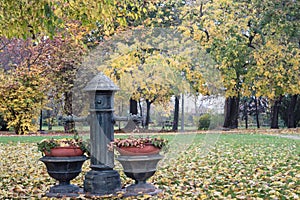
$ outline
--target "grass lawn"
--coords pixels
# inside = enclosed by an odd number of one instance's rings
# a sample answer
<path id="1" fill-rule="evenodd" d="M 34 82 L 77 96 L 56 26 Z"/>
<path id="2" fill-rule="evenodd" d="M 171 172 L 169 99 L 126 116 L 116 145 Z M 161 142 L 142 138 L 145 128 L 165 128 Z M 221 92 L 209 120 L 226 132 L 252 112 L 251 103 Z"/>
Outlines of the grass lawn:
<path id="1" fill-rule="evenodd" d="M 157 172 L 149 181 L 164 191 L 151 199 L 300 199 L 300 140 L 262 134 L 182 134 L 163 136 L 169 138 L 171 146 L 163 161 L 161 161 Z M 0 195 L 1 199 L 21 199 L 41 199 L 44 195 L 55 182 L 47 173 L 44 164 L 38 161 L 42 154 L 37 151 L 36 143 L 46 136 L 7 137 L 0 136 Z M 72 182 L 82 187 L 85 173 L 89 170 L 89 160 L 83 165 L 83 173 Z M 116 170 L 120 173 L 123 186 L 130 185 L 133 181 L 125 176 L 119 163 L 116 160 Z M 80 199 L 85 199 L 83 194 Z"/>
<path id="2" fill-rule="evenodd" d="M 74 136 L 0 136 L 0 143 L 6 144 L 9 143 L 13 145 L 15 143 L 36 143 L 42 140 L 42 139 L 49 138 L 64 138 L 68 137 L 72 138 Z"/>

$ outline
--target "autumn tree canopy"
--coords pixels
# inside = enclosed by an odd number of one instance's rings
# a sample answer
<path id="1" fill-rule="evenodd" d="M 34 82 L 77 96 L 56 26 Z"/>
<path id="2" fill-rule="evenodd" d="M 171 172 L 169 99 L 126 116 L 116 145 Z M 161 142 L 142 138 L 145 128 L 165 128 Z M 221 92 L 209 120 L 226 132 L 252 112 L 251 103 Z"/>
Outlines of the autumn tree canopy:
<path id="1" fill-rule="evenodd" d="M 225 114 L 228 118 L 228 121 L 224 123 L 224 127 L 238 127 L 237 120 L 239 108 L 239 97 L 244 96 L 254 95 L 258 97 L 262 95 L 272 99 L 276 99 L 282 95 L 300 93 L 294 89 L 299 87 L 298 75 L 299 45 L 299 38 L 300 34 L 299 25 L 299 10 L 295 9 L 299 7 L 299 1 L 286 1 L 282 2 L 274 1 L 273 2 L 261 0 L 253 1 L 229 1 L 219 0 L 217 1 L 204 1 L 194 2 L 193 8 L 189 9 L 182 8 L 183 15 L 185 19 L 179 27 L 185 34 L 190 35 L 196 40 L 199 41 L 199 45 L 204 46 L 216 62 L 221 73 L 227 96 Z"/>
<path id="2" fill-rule="evenodd" d="M 28 43 L 23 53 L 14 55 L 12 64 L 6 57 L 1 58 L 3 73 L 9 74 L 11 69 L 28 67 L 40 62 L 39 66 L 43 66 L 38 76 L 43 76 L 47 70 L 57 74 L 49 79 L 56 83 L 56 87 L 62 86 L 59 90 L 69 90 L 63 83 L 72 86 L 71 80 L 80 62 L 77 58 L 84 54 L 84 49 L 79 42 L 83 41 L 90 47 L 94 47 L 113 38 L 112 35 L 119 35 L 129 29 L 141 29 L 142 27 L 155 28 L 159 27 L 171 30 L 193 40 L 195 45 L 211 57 L 222 76 L 221 80 L 226 91 L 226 112 L 229 118 L 224 126 L 237 127 L 238 110 L 240 97 L 245 96 L 268 97 L 274 104 L 285 95 L 299 95 L 299 48 L 300 44 L 299 17 L 299 2 L 291 0 L 282 2 L 261 0 L 249 1 L 218 0 L 214 1 L 178 1 L 174 0 L 162 1 L 155 0 L 139 1 L 131 0 L 127 1 L 113 0 L 92 2 L 83 0 L 79 1 L 33 1 L 29 2 L 4 0 L 0 2 L 0 34 L 1 38 L 0 51 L 4 52 L 11 48 L 10 42 L 16 43 L 17 38 L 31 38 L 32 45 Z M 165 53 L 165 48 L 141 44 L 119 46 L 119 52 L 112 53 L 110 65 L 106 70 L 108 74 L 114 75 L 115 81 L 122 81 L 122 77 L 126 77 L 124 84 L 128 89 L 130 96 L 137 99 L 141 98 L 164 102 L 164 97 L 168 97 L 184 90 L 208 94 L 207 89 L 209 81 L 204 71 L 205 67 L 197 64 L 202 62 L 197 55 L 181 51 L 177 55 Z M 172 77 L 162 87 L 161 82 L 164 76 Z M 174 87 L 181 79 L 186 81 L 188 86 L 179 84 L 178 88 Z M 171 48 L 185 45 L 165 43 Z M 35 59 L 33 55 L 40 55 L 44 55 L 44 59 Z M 138 82 L 140 76 L 146 76 Z M 51 46 L 55 51 L 49 52 Z M 14 49 L 22 47 L 18 44 Z M 32 48 L 37 51 L 32 54 Z"/>
<path id="3" fill-rule="evenodd" d="M 153 5 L 159 1 L 154 0 L 140 1 L 131 0 L 127 1 L 117 0 L 95 1 L 82 0 L 78 1 L 73 0 L 69 1 L 65 0 L 47 1 L 49 0 L 33 1 L 28 2 L 19 0 L 16 1 L 4 0 L 0 2 L 0 35 L 9 38 L 13 37 L 24 38 L 31 37 L 35 38 L 38 35 L 42 35 L 53 36 L 68 27 L 67 23 L 74 20 L 79 20 L 87 30 L 93 30 L 97 28 L 97 22 L 103 29 L 104 35 L 110 35 L 115 32 L 116 29 L 128 26 L 135 25 L 138 21 L 143 19 L 144 14 L 152 11 L 157 8 Z"/>

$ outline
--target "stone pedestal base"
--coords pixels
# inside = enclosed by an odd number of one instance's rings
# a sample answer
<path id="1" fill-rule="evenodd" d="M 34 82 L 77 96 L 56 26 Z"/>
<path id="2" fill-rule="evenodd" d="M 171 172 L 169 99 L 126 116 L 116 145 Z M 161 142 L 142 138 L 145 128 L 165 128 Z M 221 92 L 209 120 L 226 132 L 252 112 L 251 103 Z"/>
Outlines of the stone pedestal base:
<path id="1" fill-rule="evenodd" d="M 121 183 L 120 176 L 118 172 L 114 170 L 98 170 L 100 171 L 94 170 L 90 170 L 92 171 L 87 172 L 84 182 L 84 191 L 87 195 L 88 196 L 100 196 L 109 194 L 113 194 L 121 190 Z"/>
<path id="2" fill-rule="evenodd" d="M 47 197 L 75 197 L 79 196 L 80 190 L 80 188 L 79 187 L 75 185 L 70 184 L 68 185 L 56 185 L 50 188 L 50 191 L 47 193 L 46 194 Z"/>
<path id="3" fill-rule="evenodd" d="M 140 183 L 133 184 L 129 186 L 127 186 L 124 190 L 124 195 L 125 197 L 132 196 L 137 196 L 147 194 L 154 196 L 152 195 L 156 195 L 161 192 L 163 192 L 162 191 L 158 189 L 153 185 L 149 183 L 143 182 L 144 183 L 138 182 Z"/>

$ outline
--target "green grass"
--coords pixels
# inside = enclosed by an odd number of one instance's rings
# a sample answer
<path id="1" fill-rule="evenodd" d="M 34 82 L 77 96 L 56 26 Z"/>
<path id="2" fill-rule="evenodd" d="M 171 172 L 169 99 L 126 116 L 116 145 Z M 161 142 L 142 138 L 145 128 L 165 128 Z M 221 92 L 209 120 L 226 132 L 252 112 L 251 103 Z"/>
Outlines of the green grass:
<path id="1" fill-rule="evenodd" d="M 62 132 L 64 131 L 64 127 L 62 126 L 52 126 L 52 130 L 48 132 Z M 90 129 L 90 127 L 85 125 L 76 125 L 77 129 L 81 131 L 89 131 Z M 189 126 L 187 125 L 184 127 L 185 131 L 190 131 L 197 130 L 197 127 L 195 126 Z M 161 126 L 150 124 L 149 127 L 149 129 L 158 130 L 158 131 L 162 129 L 162 126 Z M 48 131 L 48 126 L 43 126 L 42 129 L 46 131 Z M 126 125 L 126 123 L 122 123 L 121 128 L 121 129 L 125 127 Z M 118 130 L 118 126 L 116 125 L 114 126 L 115 130 Z M 178 130 L 181 130 L 181 126 L 179 124 Z M 166 129 L 169 130 L 171 130 L 171 128 Z"/>
<path id="2" fill-rule="evenodd" d="M 271 143 L 275 145 L 279 145 L 284 142 L 294 142 L 298 144 L 300 143 L 300 140 L 294 140 L 287 138 L 282 138 L 274 136 L 269 135 L 249 134 L 211 134 L 213 135 L 205 134 L 190 134 L 179 133 L 171 135 L 161 135 L 159 134 L 155 135 L 169 140 L 172 142 L 173 140 L 178 142 L 185 143 L 189 143 L 194 142 L 192 143 L 197 144 L 205 140 L 210 140 L 210 142 L 215 143 L 219 140 L 226 143 L 230 143 L 239 149 L 240 144 L 244 144 L 248 145 L 253 144 L 262 144 Z M 0 143 L 5 143 L 3 144 L 10 143 L 35 143 L 47 138 L 64 138 L 68 137 L 69 138 L 74 137 L 69 135 L 64 136 L 42 135 L 37 136 L 33 135 L 23 136 L 19 136 L 13 135 L 15 136 L 0 136 Z M 121 135 L 115 134 L 115 137 L 120 138 L 124 138 L 130 135 Z M 83 138 L 88 138 L 88 135 L 84 135 Z M 297 149 L 300 148 L 299 144 Z"/>
<path id="3" fill-rule="evenodd" d="M 19 143 L 17 142 L 24 143 L 36 143 L 46 138 L 58 138 L 73 137 L 71 136 L 0 136 L 0 143 L 5 143 L 3 144 L 12 143 Z"/>

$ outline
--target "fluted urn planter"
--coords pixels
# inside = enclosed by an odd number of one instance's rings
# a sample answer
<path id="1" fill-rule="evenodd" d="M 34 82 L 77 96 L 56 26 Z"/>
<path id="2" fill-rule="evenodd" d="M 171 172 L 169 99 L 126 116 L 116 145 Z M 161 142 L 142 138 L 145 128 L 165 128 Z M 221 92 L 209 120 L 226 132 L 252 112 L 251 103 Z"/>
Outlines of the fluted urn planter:
<path id="1" fill-rule="evenodd" d="M 135 180 L 135 183 L 125 188 L 124 196 L 136 196 L 145 194 L 154 195 L 158 194 L 161 191 L 153 185 L 146 182 L 150 177 L 154 175 L 157 169 L 157 165 L 159 161 L 164 157 L 158 153 L 162 150 L 166 150 L 167 146 L 168 140 L 163 138 L 157 137 L 142 137 L 130 136 L 126 138 L 117 138 L 110 142 L 108 146 L 110 150 L 116 149 L 120 154 L 117 159 L 123 167 L 125 175 Z"/>
<path id="2" fill-rule="evenodd" d="M 45 156 L 39 159 L 46 165 L 46 166 L 48 174 L 53 178 L 59 181 L 59 184 L 51 187 L 49 192 L 45 196 L 52 197 L 75 197 L 79 196 L 80 189 L 77 185 L 70 184 L 70 181 L 77 177 L 81 172 L 82 166 L 85 160 L 87 160 L 87 157 L 83 155 L 84 156 L 64 157 L 55 157 Z"/>
<path id="3" fill-rule="evenodd" d="M 136 196 L 145 194 L 154 195 L 155 195 L 162 191 L 158 189 L 153 185 L 145 181 L 154 175 L 157 169 L 157 165 L 159 161 L 163 158 L 163 156 L 159 154 L 152 154 L 150 155 L 139 155 L 135 156 L 120 155 L 117 159 L 121 164 L 123 166 L 124 172 L 126 176 L 135 180 L 135 183 L 125 188 L 125 196 Z"/>

